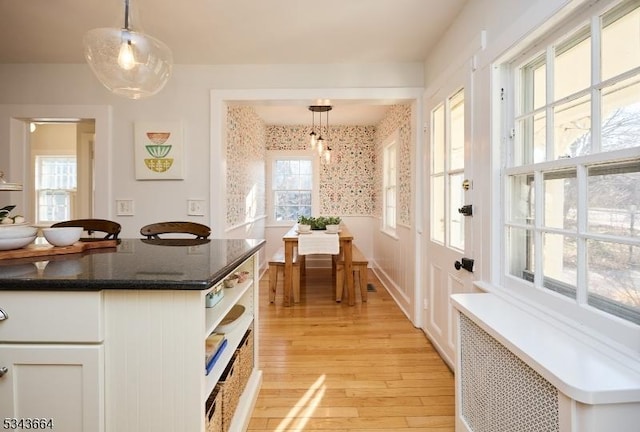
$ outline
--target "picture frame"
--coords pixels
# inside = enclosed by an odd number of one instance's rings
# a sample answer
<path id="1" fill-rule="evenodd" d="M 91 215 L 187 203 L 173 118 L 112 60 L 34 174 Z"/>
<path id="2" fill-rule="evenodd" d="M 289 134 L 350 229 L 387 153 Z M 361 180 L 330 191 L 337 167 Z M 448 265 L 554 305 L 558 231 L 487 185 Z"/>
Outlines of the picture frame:
<path id="1" fill-rule="evenodd" d="M 156 121 L 141 121 L 134 124 L 134 154 L 136 180 L 184 180 L 184 157 L 183 126 L 181 121 L 160 122 Z"/>

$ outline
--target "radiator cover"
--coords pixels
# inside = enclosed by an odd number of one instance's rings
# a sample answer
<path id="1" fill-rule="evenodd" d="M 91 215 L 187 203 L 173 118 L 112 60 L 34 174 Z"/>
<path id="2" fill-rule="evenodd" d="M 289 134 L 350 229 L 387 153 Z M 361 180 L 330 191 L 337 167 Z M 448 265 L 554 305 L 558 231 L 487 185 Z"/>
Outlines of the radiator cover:
<path id="1" fill-rule="evenodd" d="M 460 342 L 460 366 L 461 416 L 472 432 L 556 432 L 560 431 L 558 392 L 553 385 L 512 353 L 508 349 L 464 315 L 460 314 L 459 328 Z"/>

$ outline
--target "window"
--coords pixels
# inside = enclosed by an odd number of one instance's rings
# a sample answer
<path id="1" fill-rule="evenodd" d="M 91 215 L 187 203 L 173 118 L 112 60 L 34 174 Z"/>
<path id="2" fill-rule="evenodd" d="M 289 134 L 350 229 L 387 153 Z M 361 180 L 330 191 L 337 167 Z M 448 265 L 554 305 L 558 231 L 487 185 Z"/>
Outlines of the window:
<path id="1" fill-rule="evenodd" d="M 530 286 L 568 298 L 580 308 L 603 312 L 640 325 L 640 37 L 640 1 L 625 2 L 603 13 L 593 13 L 579 25 L 567 23 L 568 32 L 561 37 L 545 41 L 542 51 L 522 53 L 523 62 L 509 64 L 508 69 L 515 100 L 511 109 L 505 106 L 507 123 L 511 129 L 512 145 L 502 153 L 506 156 L 504 181 L 505 203 L 506 285 L 524 282 Z"/>
<path id="2" fill-rule="evenodd" d="M 72 219 L 74 214 L 73 208 L 77 189 L 77 168 L 75 156 L 36 156 L 36 217 L 37 223 L 50 223 Z"/>
<path id="3" fill-rule="evenodd" d="M 431 158 L 431 238 L 434 242 L 462 251 L 464 250 L 464 218 L 457 209 L 464 205 L 464 147 L 465 143 L 464 90 L 460 89 L 447 98 L 431 112 L 431 149 L 432 153 Z"/>
<path id="4" fill-rule="evenodd" d="M 397 130 L 387 141 L 383 147 L 383 230 L 393 234 L 396 228 L 397 189 L 397 143 L 399 135 Z"/>
<path id="5" fill-rule="evenodd" d="M 299 215 L 311 216 L 317 212 L 318 190 L 316 177 L 318 171 L 317 158 L 307 152 L 282 151 L 269 152 L 269 172 L 268 172 L 270 196 L 268 204 L 270 217 L 272 223 L 290 224 L 296 221 Z"/>

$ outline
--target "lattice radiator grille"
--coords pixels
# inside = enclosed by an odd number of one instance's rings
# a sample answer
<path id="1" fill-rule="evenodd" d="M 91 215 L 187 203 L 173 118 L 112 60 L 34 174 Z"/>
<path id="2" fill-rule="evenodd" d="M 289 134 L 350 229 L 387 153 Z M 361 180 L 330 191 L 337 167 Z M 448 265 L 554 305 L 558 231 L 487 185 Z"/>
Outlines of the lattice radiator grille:
<path id="1" fill-rule="evenodd" d="M 460 314 L 461 368 L 461 416 L 473 432 L 559 432 L 558 392 L 555 387 L 468 318 Z"/>

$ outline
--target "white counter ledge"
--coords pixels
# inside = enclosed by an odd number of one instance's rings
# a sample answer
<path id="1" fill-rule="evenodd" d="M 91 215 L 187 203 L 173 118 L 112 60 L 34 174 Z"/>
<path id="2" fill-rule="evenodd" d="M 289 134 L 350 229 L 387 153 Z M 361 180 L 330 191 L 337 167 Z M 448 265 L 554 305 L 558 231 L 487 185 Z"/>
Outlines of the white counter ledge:
<path id="1" fill-rule="evenodd" d="M 601 352 L 555 327 L 529 312 L 490 293 L 456 294 L 451 296 L 452 303 L 457 309 L 553 385 L 562 393 L 576 401 L 591 405 L 602 404 L 636 404 L 640 402 L 640 359 L 634 364 L 626 364 L 605 353 Z"/>

